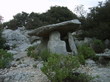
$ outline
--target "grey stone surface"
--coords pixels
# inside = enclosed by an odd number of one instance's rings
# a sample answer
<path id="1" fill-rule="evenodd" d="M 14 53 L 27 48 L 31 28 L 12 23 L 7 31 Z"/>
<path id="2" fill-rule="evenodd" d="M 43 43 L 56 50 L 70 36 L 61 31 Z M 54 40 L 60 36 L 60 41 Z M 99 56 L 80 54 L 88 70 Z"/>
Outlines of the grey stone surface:
<path id="1" fill-rule="evenodd" d="M 65 42 L 60 40 L 60 33 L 58 32 L 54 32 L 50 35 L 48 43 L 48 48 L 50 51 L 51 52 L 59 54 L 63 54 L 66 55 L 67 53 L 66 47 L 66 43 Z"/>
<path id="2" fill-rule="evenodd" d="M 86 65 L 91 66 L 96 66 L 96 65 L 95 61 L 91 60 L 92 59 L 87 59 L 85 62 Z"/>
<path id="3" fill-rule="evenodd" d="M 94 67 L 94 69 L 93 70 L 91 70 L 91 74 L 93 77 L 96 77 L 96 78 L 91 81 L 91 82 L 110 82 L 110 68 L 108 67 L 105 68 L 105 67 L 100 67 L 100 68 L 99 67 Z M 98 76 L 98 77 L 97 77 Z"/>
<path id="4" fill-rule="evenodd" d="M 84 43 L 88 45 L 92 45 L 91 44 L 93 40 L 92 38 L 85 37 L 84 39 Z"/>
<path id="5" fill-rule="evenodd" d="M 20 28 L 20 29 L 15 30 L 5 29 L 2 34 L 3 37 L 6 38 L 6 44 L 9 45 L 11 50 L 19 51 L 23 51 L 29 47 L 31 45 L 29 39 L 28 40 L 28 35 L 25 34 L 27 34 L 26 31 L 22 31 L 24 30 Z"/>
<path id="6" fill-rule="evenodd" d="M 83 40 L 79 40 L 75 39 L 75 43 L 77 47 L 83 45 L 84 43 L 84 41 Z"/>
<path id="7" fill-rule="evenodd" d="M 5 76 L 7 77 L 3 79 L 5 80 L 2 82 L 49 82 L 49 81 L 45 75 L 38 69 L 36 69 L 29 67 L 25 67 L 23 68 L 13 69 L 9 71 L 9 72 L 4 75 Z"/>
<path id="8" fill-rule="evenodd" d="M 36 36 L 31 36 L 29 39 L 32 44 L 34 42 L 40 40 L 40 37 Z"/>
<path id="9" fill-rule="evenodd" d="M 52 32 L 56 30 L 57 31 L 59 31 L 63 33 L 63 34 L 68 32 L 72 32 L 79 28 L 79 27 L 81 23 L 78 19 L 73 19 L 75 20 L 71 20 L 59 23 L 55 24 L 48 25 L 40 27 L 34 30 L 30 33 L 30 35 L 34 35 L 42 37 L 46 37 L 47 36 Z"/>
<path id="10" fill-rule="evenodd" d="M 105 43 L 105 47 L 108 48 L 110 48 L 110 40 L 106 39 L 104 43 Z"/>
<path id="11" fill-rule="evenodd" d="M 9 68 L 4 69 L 0 69 L 0 82 L 49 82 L 48 77 L 47 79 L 46 75 L 44 75 L 40 69 L 42 66 L 43 65 L 41 61 L 35 61 L 33 58 L 27 57 L 26 52 L 21 52 L 16 55 L 14 56 L 18 56 L 16 57 L 20 59 L 16 61 L 15 62 L 15 58 L 12 63 L 13 65 L 17 65 L 15 66 L 13 66 Z M 39 67 L 34 68 L 33 65 L 37 65 Z"/>
<path id="12" fill-rule="evenodd" d="M 69 45 L 74 55 L 77 55 L 78 53 L 74 39 L 74 36 L 73 38 L 72 33 L 68 33 L 68 37 Z"/>
<path id="13" fill-rule="evenodd" d="M 110 58 L 110 52 L 109 48 L 106 52 L 98 54 L 96 54 L 97 56 L 106 58 Z"/>
<path id="14" fill-rule="evenodd" d="M 80 68 L 77 69 L 77 72 L 80 73 L 84 73 L 93 77 L 93 79 L 89 82 L 110 82 L 110 67 L 102 67 L 96 66 L 84 65 L 86 66 L 82 65 L 81 64 Z"/>

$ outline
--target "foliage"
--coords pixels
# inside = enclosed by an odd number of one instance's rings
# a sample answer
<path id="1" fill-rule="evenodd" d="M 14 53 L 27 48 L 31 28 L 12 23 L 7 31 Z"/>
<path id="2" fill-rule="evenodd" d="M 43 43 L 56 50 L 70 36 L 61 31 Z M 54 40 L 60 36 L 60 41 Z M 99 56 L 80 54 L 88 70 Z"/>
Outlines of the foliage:
<path id="1" fill-rule="evenodd" d="M 45 50 L 41 52 L 39 56 L 40 56 L 43 61 L 47 61 L 50 56 L 50 52 L 47 50 Z"/>
<path id="2" fill-rule="evenodd" d="M 91 76 L 84 73 L 78 74 L 80 73 L 72 73 L 74 74 L 70 77 L 72 78 L 68 77 L 62 81 L 65 82 L 91 82 L 89 81 L 95 78 L 93 77 L 91 77 Z"/>
<path id="3" fill-rule="evenodd" d="M 90 13 L 88 13 L 87 17 L 84 22 L 82 26 L 82 28 L 84 31 L 83 36 L 91 37 L 95 37 L 102 40 L 109 39 L 110 39 L 110 32 L 109 34 L 110 30 L 110 27 L 109 29 L 110 25 L 110 21 L 109 23 L 110 19 L 110 10 L 109 12 L 110 8 L 110 0 L 106 0 L 106 2 L 105 3 L 99 2 L 98 6 L 91 8 L 90 9 Z"/>
<path id="4" fill-rule="evenodd" d="M 78 5 L 75 9 L 74 11 L 76 12 L 78 16 L 82 18 L 83 17 L 85 17 L 87 13 L 85 9 L 84 11 L 84 5 Z"/>
<path id="5" fill-rule="evenodd" d="M 62 22 L 63 21 L 71 20 L 75 18 L 77 18 L 77 16 L 70 11 L 67 7 L 54 6 L 50 8 L 47 12 L 42 14 L 43 15 L 45 16 L 43 18 L 46 22 L 47 20 L 49 24 Z"/>
<path id="6" fill-rule="evenodd" d="M 104 52 L 105 47 L 104 46 L 103 42 L 100 40 L 97 39 L 93 41 L 92 46 L 93 50 L 97 53 L 101 53 Z"/>
<path id="7" fill-rule="evenodd" d="M 8 67 L 12 59 L 12 54 L 8 53 L 6 53 L 8 52 L 2 49 L 0 49 L 0 68 L 4 68 Z"/>
<path id="8" fill-rule="evenodd" d="M 0 49 L 6 48 L 5 47 L 5 42 L 6 42 L 5 38 L 2 37 L 2 29 L 0 27 Z"/>
<path id="9" fill-rule="evenodd" d="M 85 64 L 85 60 L 84 55 L 78 54 L 77 57 L 81 65 L 82 63 L 84 65 Z"/>
<path id="10" fill-rule="evenodd" d="M 67 55 L 69 56 L 67 56 L 55 54 L 50 54 L 50 56 L 47 60 L 47 62 L 45 62 L 43 68 L 41 69 L 48 77 L 52 82 L 62 82 L 62 80 L 71 75 L 71 74 L 73 70 L 74 68 L 74 70 L 78 68 L 79 66 L 79 62 L 77 58 L 77 57 Z"/>
<path id="11" fill-rule="evenodd" d="M 30 46 L 27 50 L 27 54 L 28 56 L 33 58 L 38 59 L 38 55 L 36 51 L 36 47 L 34 46 Z"/>
<path id="12" fill-rule="evenodd" d="M 18 28 L 18 27 L 22 27 L 25 26 L 27 30 L 28 29 L 32 29 L 37 28 L 41 26 L 55 23 L 62 22 L 68 20 L 70 20 L 78 17 L 67 8 L 67 7 L 54 6 L 50 8 L 47 12 L 39 14 L 40 13 L 35 13 L 33 12 L 29 14 L 29 13 L 24 12 L 16 14 L 13 18 L 13 19 L 8 22 L 5 22 L 3 25 L 3 27 L 7 27 L 6 26 L 9 28 L 14 30 Z"/>
<path id="13" fill-rule="evenodd" d="M 84 57 L 84 59 L 91 58 L 92 58 L 96 55 L 95 54 L 94 50 L 90 47 L 89 47 L 86 45 L 82 45 L 78 47 L 78 53 L 79 55 L 83 55 Z"/>
<path id="14" fill-rule="evenodd" d="M 0 25 L 2 23 L 3 19 L 3 18 L 0 14 Z"/>

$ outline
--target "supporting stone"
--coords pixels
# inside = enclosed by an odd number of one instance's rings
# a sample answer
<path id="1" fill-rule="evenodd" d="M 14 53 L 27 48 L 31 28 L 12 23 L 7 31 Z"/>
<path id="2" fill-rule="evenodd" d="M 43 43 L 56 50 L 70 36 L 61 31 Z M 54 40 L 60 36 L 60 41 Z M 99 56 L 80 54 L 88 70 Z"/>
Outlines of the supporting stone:
<path id="1" fill-rule="evenodd" d="M 65 41 L 61 41 L 60 37 L 60 33 L 57 31 L 53 32 L 52 32 L 49 37 L 48 46 L 49 51 L 53 53 L 62 54 L 67 55 L 66 45 Z"/>
<path id="2" fill-rule="evenodd" d="M 68 33 L 68 39 L 69 45 L 71 49 L 73 54 L 75 55 L 79 54 L 78 53 L 75 43 L 74 39 L 72 35 L 72 33 Z"/>

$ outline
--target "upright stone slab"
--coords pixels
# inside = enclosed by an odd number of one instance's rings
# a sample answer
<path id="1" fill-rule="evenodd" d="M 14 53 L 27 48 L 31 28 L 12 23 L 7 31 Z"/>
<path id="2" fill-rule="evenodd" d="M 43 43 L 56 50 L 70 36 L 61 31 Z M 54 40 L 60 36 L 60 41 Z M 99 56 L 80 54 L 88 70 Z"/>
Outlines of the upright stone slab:
<path id="1" fill-rule="evenodd" d="M 60 38 L 60 33 L 56 31 L 57 32 L 52 32 L 49 37 L 48 46 L 48 50 L 49 48 L 50 52 L 54 53 L 67 55 L 66 44 L 63 40 L 62 42 Z"/>
<path id="2" fill-rule="evenodd" d="M 77 55 L 78 53 L 75 43 L 74 39 L 71 33 L 68 33 L 68 39 L 69 45 L 74 55 Z"/>

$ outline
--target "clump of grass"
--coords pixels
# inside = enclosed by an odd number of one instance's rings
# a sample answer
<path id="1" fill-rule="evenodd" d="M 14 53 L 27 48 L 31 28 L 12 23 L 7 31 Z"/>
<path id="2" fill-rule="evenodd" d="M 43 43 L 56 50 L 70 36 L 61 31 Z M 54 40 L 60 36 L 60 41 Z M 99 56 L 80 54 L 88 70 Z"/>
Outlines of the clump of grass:
<path id="1" fill-rule="evenodd" d="M 38 55 L 36 51 L 36 47 L 34 46 L 30 46 L 27 50 L 27 56 L 37 59 L 38 59 Z"/>
<path id="2" fill-rule="evenodd" d="M 97 40 L 94 40 L 91 46 L 96 53 L 103 53 L 105 48 L 104 44 L 101 40 L 95 39 Z"/>
<path id="3" fill-rule="evenodd" d="M 13 55 L 12 54 L 7 52 L 6 50 L 0 49 L 0 68 L 4 68 L 8 67 L 13 58 Z"/>
<path id="4" fill-rule="evenodd" d="M 78 47 L 78 53 L 79 55 L 83 55 L 84 57 L 84 59 L 86 59 L 90 58 L 91 59 L 95 57 L 95 53 L 93 49 L 92 48 L 87 46 L 88 45 L 82 45 Z"/>

